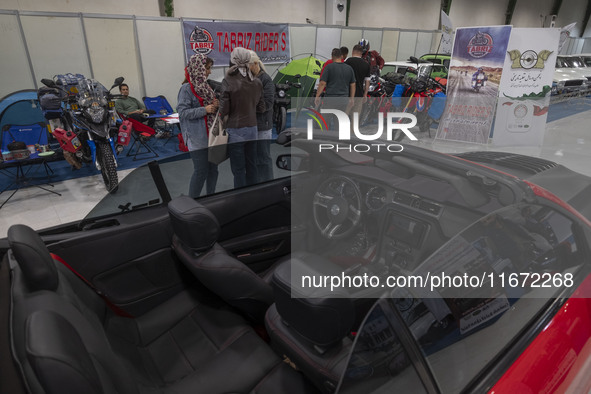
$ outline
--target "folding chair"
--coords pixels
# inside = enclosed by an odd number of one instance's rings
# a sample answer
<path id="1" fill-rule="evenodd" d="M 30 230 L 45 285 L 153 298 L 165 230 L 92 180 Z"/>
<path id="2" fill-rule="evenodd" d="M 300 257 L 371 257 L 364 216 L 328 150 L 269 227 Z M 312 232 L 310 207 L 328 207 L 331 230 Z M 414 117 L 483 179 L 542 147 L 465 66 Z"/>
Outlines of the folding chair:
<path id="1" fill-rule="evenodd" d="M 2 151 L 8 151 L 8 145 L 13 142 L 23 142 L 27 145 L 48 145 L 48 133 L 46 124 L 41 122 L 29 125 L 13 125 L 7 124 L 2 129 L 1 147 Z M 14 181 L 4 188 L 0 193 L 4 192 L 12 186 L 17 185 L 12 193 L 0 206 L 1 209 L 16 193 L 20 189 L 22 185 L 26 185 L 28 179 L 27 176 L 33 165 L 39 164 L 43 165 L 49 182 L 51 174 L 55 173 L 47 163 L 48 157 L 42 156 L 35 152 L 30 154 L 29 159 L 23 159 L 6 161 L 0 164 L 0 169 L 4 170 L 8 168 L 16 168 L 16 172 L 11 176 L 14 176 Z M 51 193 L 61 196 L 61 194 L 52 190 L 47 189 L 39 185 L 31 185 Z M 26 166 L 32 166 L 25 172 L 23 168 Z M 54 187 L 53 184 L 47 183 L 48 186 Z"/>
<path id="2" fill-rule="evenodd" d="M 153 138 L 156 133 L 154 129 L 132 118 L 128 118 L 120 114 L 120 117 L 130 121 L 133 127 L 132 137 L 133 141 L 126 155 L 128 157 L 133 155 L 133 162 L 140 159 L 160 157 L 149 145 L 148 141 Z M 152 155 L 150 156 L 144 156 L 146 155 Z"/>
<path id="3" fill-rule="evenodd" d="M 169 132 L 170 136 L 164 144 L 165 146 L 175 134 L 173 131 L 175 125 L 178 125 L 178 123 L 171 123 L 162 119 L 176 114 L 172 107 L 167 100 L 164 95 L 160 95 L 155 97 L 143 97 L 143 101 L 146 109 L 155 112 L 147 118 L 154 118 L 158 120 L 166 131 Z M 180 126 L 179 129 L 180 132 Z"/>
<path id="4" fill-rule="evenodd" d="M 175 113 L 171 106 L 163 95 L 155 97 L 143 97 L 143 102 L 147 109 L 155 112 L 156 113 L 150 117 L 160 118 L 168 116 Z"/>

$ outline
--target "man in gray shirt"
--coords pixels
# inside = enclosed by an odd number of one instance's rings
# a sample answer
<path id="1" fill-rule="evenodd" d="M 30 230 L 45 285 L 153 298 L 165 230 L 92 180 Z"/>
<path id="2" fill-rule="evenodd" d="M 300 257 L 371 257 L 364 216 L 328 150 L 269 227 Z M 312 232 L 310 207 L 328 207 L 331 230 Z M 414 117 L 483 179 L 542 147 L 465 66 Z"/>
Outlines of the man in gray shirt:
<path id="1" fill-rule="evenodd" d="M 331 55 L 333 62 L 327 65 L 322 74 L 317 91 L 315 101 L 316 108 L 318 107 L 321 101 L 320 97 L 324 90 L 326 90 L 325 99 L 325 107 L 337 109 L 347 113 L 353 104 L 353 98 L 355 97 L 356 81 L 353 69 L 348 65 L 342 62 L 342 54 L 339 48 L 333 48 Z"/>

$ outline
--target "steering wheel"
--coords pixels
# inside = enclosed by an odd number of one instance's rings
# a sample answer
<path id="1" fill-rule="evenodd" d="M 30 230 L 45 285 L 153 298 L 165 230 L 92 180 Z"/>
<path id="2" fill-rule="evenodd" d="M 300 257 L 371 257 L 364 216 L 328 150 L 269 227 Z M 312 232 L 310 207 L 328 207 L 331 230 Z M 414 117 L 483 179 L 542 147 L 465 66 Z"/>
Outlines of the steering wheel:
<path id="1" fill-rule="evenodd" d="M 355 182 L 348 178 L 343 176 L 336 176 L 327 179 L 321 183 L 314 194 L 313 203 L 313 215 L 315 224 L 323 236 L 329 239 L 342 239 L 354 232 L 361 221 L 361 208 L 362 200 L 361 193 Z"/>

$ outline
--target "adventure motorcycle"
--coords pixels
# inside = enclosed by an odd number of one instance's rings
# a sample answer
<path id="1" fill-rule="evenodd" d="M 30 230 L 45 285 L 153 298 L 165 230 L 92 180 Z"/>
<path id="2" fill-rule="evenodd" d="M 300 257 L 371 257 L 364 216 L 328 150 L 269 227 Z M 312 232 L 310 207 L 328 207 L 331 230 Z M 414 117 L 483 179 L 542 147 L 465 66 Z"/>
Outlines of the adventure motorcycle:
<path id="1" fill-rule="evenodd" d="M 417 77 L 410 80 L 408 84 L 401 85 L 397 85 L 392 96 L 392 105 L 400 110 L 400 112 L 415 114 L 420 132 L 427 132 L 431 138 L 430 129 L 431 123 L 441 117 L 445 106 L 446 94 L 446 87 L 444 83 L 430 77 L 430 67 L 424 67 L 417 71 L 409 69 L 407 72 L 413 72 L 417 73 Z M 403 139 L 405 134 L 399 131 L 395 138 L 398 142 Z M 408 98 L 405 103 L 403 98 Z"/>
<path id="2" fill-rule="evenodd" d="M 132 130 L 130 122 L 123 122 L 122 126 L 117 128 L 117 116 L 113 99 L 121 96 L 111 94 L 110 90 L 122 83 L 124 78 L 120 77 L 115 80 L 113 85 L 109 91 L 98 81 L 86 78 L 80 74 L 55 75 L 54 79 L 41 79 L 44 86 L 37 91 L 42 110 L 51 127 L 54 137 L 58 140 L 63 151 L 65 159 L 76 169 L 81 167 L 81 162 L 94 163 L 95 167 L 101 172 L 108 193 L 114 193 L 118 187 L 117 161 L 116 157 L 129 142 Z"/>
<path id="3" fill-rule="evenodd" d="M 288 92 L 292 88 L 301 89 L 301 84 L 297 82 L 291 82 L 286 80 L 285 82 L 276 84 L 276 91 L 273 109 L 273 123 L 278 134 L 286 128 L 287 118 L 287 110 L 291 104 L 291 97 Z M 298 81 L 301 75 L 297 74 L 293 77 Z"/>

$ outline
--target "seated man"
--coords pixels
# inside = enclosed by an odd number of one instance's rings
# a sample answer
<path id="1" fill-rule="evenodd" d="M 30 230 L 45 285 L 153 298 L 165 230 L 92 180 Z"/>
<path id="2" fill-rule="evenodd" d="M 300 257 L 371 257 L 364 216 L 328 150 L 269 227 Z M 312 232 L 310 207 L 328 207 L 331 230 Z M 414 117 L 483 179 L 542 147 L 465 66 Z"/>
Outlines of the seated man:
<path id="1" fill-rule="evenodd" d="M 115 106 L 116 111 L 120 114 L 126 117 L 131 118 L 148 125 L 149 127 L 154 128 L 155 118 L 146 118 L 143 114 L 150 114 L 150 110 L 147 110 L 143 102 L 133 97 L 129 96 L 129 86 L 124 83 L 119 86 L 120 93 L 125 97 L 116 100 Z M 157 139 L 164 137 L 164 131 L 160 130 L 155 130 Z"/>

